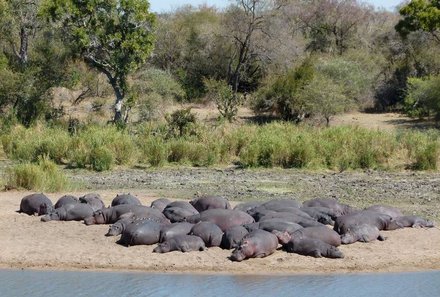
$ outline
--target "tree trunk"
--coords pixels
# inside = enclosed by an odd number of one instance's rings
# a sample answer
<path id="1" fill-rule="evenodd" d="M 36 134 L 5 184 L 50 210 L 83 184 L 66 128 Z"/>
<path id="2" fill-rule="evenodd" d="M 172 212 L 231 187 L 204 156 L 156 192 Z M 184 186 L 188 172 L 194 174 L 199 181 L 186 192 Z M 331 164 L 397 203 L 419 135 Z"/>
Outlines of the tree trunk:
<path id="1" fill-rule="evenodd" d="M 114 106 L 114 112 L 115 112 L 113 121 L 116 123 L 123 121 L 123 115 L 122 111 L 123 105 L 124 96 L 123 92 L 119 86 L 114 82 L 111 83 L 115 93 L 116 97 L 115 103 Z"/>
<path id="2" fill-rule="evenodd" d="M 25 27 L 23 26 L 20 31 L 20 46 L 19 55 L 20 63 L 22 64 L 26 64 L 28 60 L 28 51 L 29 35 Z"/>

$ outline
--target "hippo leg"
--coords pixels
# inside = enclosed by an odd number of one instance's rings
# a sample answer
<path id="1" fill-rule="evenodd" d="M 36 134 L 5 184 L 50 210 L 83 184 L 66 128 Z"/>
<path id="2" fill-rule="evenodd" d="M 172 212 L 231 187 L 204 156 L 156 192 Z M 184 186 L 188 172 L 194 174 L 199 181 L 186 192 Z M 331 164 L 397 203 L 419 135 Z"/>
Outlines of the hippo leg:
<path id="1" fill-rule="evenodd" d="M 387 237 L 383 237 L 385 236 L 378 234 L 380 235 L 376 238 L 380 241 L 384 241 L 388 238 Z"/>

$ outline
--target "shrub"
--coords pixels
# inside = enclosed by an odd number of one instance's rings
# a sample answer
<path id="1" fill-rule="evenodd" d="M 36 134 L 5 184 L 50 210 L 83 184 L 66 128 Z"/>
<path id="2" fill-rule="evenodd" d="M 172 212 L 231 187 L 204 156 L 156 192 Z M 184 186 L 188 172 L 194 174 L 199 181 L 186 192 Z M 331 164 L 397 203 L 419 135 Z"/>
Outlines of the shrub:
<path id="1" fill-rule="evenodd" d="M 234 120 L 238 112 L 238 108 L 242 102 L 242 98 L 241 95 L 233 91 L 232 86 L 228 85 L 226 81 L 219 81 L 212 79 L 205 79 L 204 83 L 207 90 L 207 97 L 216 103 L 217 108 L 222 118 L 223 118 L 231 122 Z"/>
<path id="2" fill-rule="evenodd" d="M 91 151 L 90 156 L 90 160 L 91 168 L 96 171 L 103 171 L 110 170 L 114 164 L 114 160 L 112 152 L 107 148 L 105 147 L 96 147 Z"/>
<path id="3" fill-rule="evenodd" d="M 45 158 L 41 158 L 37 164 L 29 163 L 25 163 L 14 166 L 7 171 L 7 183 L 9 187 L 22 188 L 29 190 L 40 191 L 55 192 L 69 189 L 70 187 L 68 180 L 61 170 L 51 161 Z"/>
<path id="4" fill-rule="evenodd" d="M 166 116 L 166 120 L 168 124 L 169 128 L 169 136 L 174 137 L 181 137 L 185 135 L 189 135 L 194 134 L 194 126 L 196 125 L 197 121 L 195 114 L 191 113 L 191 107 L 186 109 L 176 110 L 171 114 Z"/>

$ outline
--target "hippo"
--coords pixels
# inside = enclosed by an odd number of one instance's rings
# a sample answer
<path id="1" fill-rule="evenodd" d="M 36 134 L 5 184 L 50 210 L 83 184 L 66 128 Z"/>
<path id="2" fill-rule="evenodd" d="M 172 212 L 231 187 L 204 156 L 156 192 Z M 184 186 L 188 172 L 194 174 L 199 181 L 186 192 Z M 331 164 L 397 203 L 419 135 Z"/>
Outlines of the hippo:
<path id="1" fill-rule="evenodd" d="M 272 209 L 289 208 L 296 208 L 298 209 L 302 206 L 301 203 L 295 200 L 291 199 L 275 199 L 266 202 L 260 205 L 267 209 Z"/>
<path id="2" fill-rule="evenodd" d="M 241 240 L 242 242 L 243 237 L 250 233 L 248 231 L 245 227 L 241 226 L 234 226 L 225 231 L 222 237 L 222 239 L 220 247 L 224 249 L 233 249 L 240 245 Z"/>
<path id="3" fill-rule="evenodd" d="M 96 211 L 105 208 L 104 202 L 101 199 L 100 195 L 95 193 L 89 193 L 79 198 L 79 201 L 82 203 L 86 203 L 90 205 L 94 211 Z"/>
<path id="4" fill-rule="evenodd" d="M 189 202 L 198 212 L 201 212 L 210 209 L 232 209 L 232 208 L 229 202 L 226 198 L 219 196 L 202 196 L 204 197 L 197 198 Z"/>
<path id="5" fill-rule="evenodd" d="M 151 217 L 166 221 L 166 217 L 159 211 L 146 206 L 124 204 L 95 211 L 92 216 L 84 219 L 84 223 L 87 225 L 98 224 L 112 224 L 119 220 L 121 217 L 134 216 L 140 218 L 149 218 Z"/>
<path id="6" fill-rule="evenodd" d="M 28 195 L 22 198 L 20 205 L 20 209 L 19 209 L 18 213 L 25 213 L 29 215 L 44 215 L 49 213 L 53 210 L 53 206 L 52 202 L 47 196 L 42 193 L 37 193 L 29 195 Z"/>
<path id="7" fill-rule="evenodd" d="M 254 220 L 251 216 L 244 212 L 236 210 L 228 209 L 209 209 L 198 214 L 187 218 L 186 221 L 192 223 L 197 223 L 201 221 L 208 221 L 218 225 L 223 232 L 232 227 L 238 225 L 248 224 L 254 222 Z"/>
<path id="8" fill-rule="evenodd" d="M 148 218 L 137 218 L 134 216 L 128 216 L 130 217 L 125 216 L 110 226 L 108 232 L 104 235 L 107 236 L 116 236 L 121 234 L 124 232 L 128 225 L 139 222 L 140 221 L 148 220 L 149 221 L 153 221 L 159 224 L 164 225 L 169 224 L 169 222 L 156 218 L 152 217 Z"/>
<path id="9" fill-rule="evenodd" d="M 93 210 L 91 206 L 87 204 L 81 203 L 75 204 L 68 204 L 58 208 L 46 215 L 41 218 L 41 221 L 45 222 L 52 221 L 80 221 L 84 219 L 93 215 Z"/>
<path id="10" fill-rule="evenodd" d="M 376 227 L 380 230 L 393 230 L 397 229 L 401 227 L 389 215 L 383 214 L 377 212 L 366 210 L 360 211 L 338 217 L 335 222 L 334 226 L 334 230 L 341 235 L 350 231 L 353 227 L 357 225 L 368 224 Z"/>
<path id="11" fill-rule="evenodd" d="M 262 230 L 257 230 L 250 233 L 243 238 L 239 246 L 235 248 L 230 258 L 233 261 L 237 261 L 239 262 L 249 258 L 260 258 L 268 256 L 275 252 L 278 246 L 278 240 L 277 236 L 269 232 Z"/>
<path id="12" fill-rule="evenodd" d="M 325 207 L 330 209 L 334 212 L 337 217 L 344 215 L 349 214 L 356 211 L 357 210 L 348 205 L 339 203 L 336 199 L 331 198 L 325 199 L 327 198 L 317 198 L 315 199 L 308 200 L 304 202 L 303 201 L 303 206 L 306 207 Z"/>
<path id="13" fill-rule="evenodd" d="M 206 247 L 217 247 L 221 245 L 223 235 L 223 231 L 215 224 L 211 222 L 200 222 L 196 224 L 195 224 L 191 230 L 189 234 L 197 236 L 201 238 L 202 238 L 205 243 Z"/>
<path id="14" fill-rule="evenodd" d="M 194 225 L 190 223 L 186 222 L 181 222 L 179 223 L 175 223 L 168 225 L 164 226 L 161 230 L 160 235 L 159 242 L 163 242 L 175 236 L 180 235 L 188 235 L 191 231 Z"/>
<path id="15" fill-rule="evenodd" d="M 142 205 L 142 204 L 138 198 L 129 193 L 127 194 L 117 194 L 117 196 L 112 200 L 111 205 L 111 206 L 115 206 L 124 204 L 137 205 Z"/>
<path id="16" fill-rule="evenodd" d="M 248 231 L 248 233 L 252 232 L 256 230 L 260 229 L 260 224 L 259 222 L 256 222 L 252 223 L 245 224 L 241 225 Z"/>
<path id="17" fill-rule="evenodd" d="M 163 213 L 172 223 L 177 222 L 182 222 L 186 220 L 186 218 L 191 216 L 197 214 L 197 211 L 195 214 L 193 211 L 179 207 L 166 207 L 163 211 Z"/>
<path id="18" fill-rule="evenodd" d="M 193 214 L 197 214 L 199 213 L 189 202 L 185 201 L 173 201 L 166 206 L 164 210 L 167 208 L 173 207 L 177 207 L 188 210 L 189 211 L 193 212 Z"/>
<path id="19" fill-rule="evenodd" d="M 273 219 L 280 219 L 301 225 L 303 227 L 322 226 L 324 225 L 315 220 L 311 218 L 308 218 L 304 216 L 291 213 L 287 212 L 280 212 L 268 211 L 266 212 L 257 214 L 257 218 L 256 220 L 260 222 Z"/>
<path id="20" fill-rule="evenodd" d="M 150 245 L 158 243 L 162 226 L 161 224 L 152 220 L 138 220 L 128 225 L 122 233 L 121 239 L 117 243 L 128 247 L 135 245 Z"/>
<path id="21" fill-rule="evenodd" d="M 282 232 L 288 232 L 289 234 L 293 233 L 298 230 L 303 228 L 302 226 L 296 223 L 286 221 L 282 219 L 276 218 L 272 219 L 270 219 L 260 222 L 259 223 L 259 229 L 261 229 L 270 232 L 274 231 L 274 230 Z"/>
<path id="22" fill-rule="evenodd" d="M 192 235 L 179 235 L 174 237 L 173 237 L 164 242 L 159 244 L 153 251 L 155 253 L 165 253 L 173 251 L 189 252 L 192 251 L 203 251 L 207 249 L 204 242 L 200 237 Z"/>
<path id="23" fill-rule="evenodd" d="M 263 216 L 268 213 L 278 212 L 283 213 L 287 213 L 300 217 L 307 219 L 314 220 L 311 216 L 297 208 L 289 207 L 279 208 L 275 206 L 271 207 L 270 209 L 266 209 L 264 206 L 260 206 L 253 209 L 249 212 L 254 218 L 257 221 Z"/>
<path id="24" fill-rule="evenodd" d="M 297 239 L 293 238 L 286 244 L 282 246 L 287 252 L 292 253 L 296 253 L 301 255 L 310 256 L 317 258 L 323 257 L 332 258 L 344 258 L 343 253 L 337 248 L 318 239 L 306 237 L 302 237 Z"/>
<path id="25" fill-rule="evenodd" d="M 72 195 L 65 195 L 58 199 L 58 200 L 55 204 L 54 208 L 56 209 L 62 207 L 66 205 L 75 204 L 76 204 L 80 203 L 77 197 L 76 197 Z"/>
<path id="26" fill-rule="evenodd" d="M 165 198 L 160 198 L 153 201 L 150 206 L 152 208 L 157 209 L 162 212 L 169 203 L 171 203 L 171 201 L 169 199 Z"/>
<path id="27" fill-rule="evenodd" d="M 331 229 L 326 226 L 322 226 L 320 227 L 309 227 L 300 229 L 291 234 L 292 239 L 293 238 L 297 238 L 297 239 L 305 237 L 311 238 L 318 239 L 324 242 L 333 246 L 337 247 L 341 245 L 341 238 L 339 234 L 335 231 Z"/>
<path id="28" fill-rule="evenodd" d="M 334 211 L 328 208 L 324 207 L 301 207 L 300 210 L 306 213 L 314 219 L 321 223 L 325 225 L 334 225 L 334 221 L 337 217 Z"/>
<path id="29" fill-rule="evenodd" d="M 368 224 L 358 224 L 352 226 L 349 231 L 341 235 L 341 244 L 350 244 L 356 242 L 370 242 L 375 240 L 384 241 L 386 238 L 380 234 L 379 230 L 376 226 Z"/>
<path id="30" fill-rule="evenodd" d="M 397 208 L 385 205 L 374 205 L 364 209 L 366 210 L 373 211 L 384 214 L 388 215 L 393 218 L 403 216 L 403 213 Z"/>
<path id="31" fill-rule="evenodd" d="M 246 202 L 238 204 L 232 209 L 237 210 L 239 210 L 248 213 L 253 209 L 260 206 L 262 203 L 263 202 L 253 201 L 249 201 L 251 202 Z"/>
<path id="32" fill-rule="evenodd" d="M 418 228 L 419 227 L 425 227 L 430 228 L 435 226 L 434 222 L 430 221 L 427 220 L 417 216 L 400 216 L 395 218 L 396 223 L 403 228 L 406 227 Z"/>

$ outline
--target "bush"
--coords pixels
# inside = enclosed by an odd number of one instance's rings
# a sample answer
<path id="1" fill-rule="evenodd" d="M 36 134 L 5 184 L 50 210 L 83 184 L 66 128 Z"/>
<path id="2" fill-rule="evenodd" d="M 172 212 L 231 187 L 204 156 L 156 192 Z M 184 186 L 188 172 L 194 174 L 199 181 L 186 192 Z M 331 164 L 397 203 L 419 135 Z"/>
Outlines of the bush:
<path id="1" fill-rule="evenodd" d="M 440 75 L 435 76 L 422 78 L 408 78 L 408 89 L 407 94 L 405 98 L 405 109 L 407 114 L 414 117 L 423 117 L 427 116 L 434 115 L 436 119 L 436 121 L 440 121 Z"/>
<path id="2" fill-rule="evenodd" d="M 242 102 L 242 98 L 241 95 L 233 91 L 232 86 L 228 85 L 226 81 L 219 81 L 212 79 L 207 79 L 204 83 L 206 87 L 207 91 L 207 97 L 216 103 L 217 108 L 222 118 L 223 118 L 231 122 L 234 120 L 238 112 L 238 108 Z"/>
<path id="3" fill-rule="evenodd" d="M 7 184 L 9 187 L 20 188 L 37 191 L 54 192 L 68 190 L 70 187 L 68 180 L 61 170 L 51 161 L 45 158 L 41 158 L 37 164 L 29 163 L 25 163 L 17 165 L 8 170 L 7 175 Z"/>
<path id="4" fill-rule="evenodd" d="M 112 152 L 107 148 L 105 147 L 97 147 L 93 149 L 92 150 L 90 154 L 90 160 L 91 168 L 96 171 L 104 171 L 109 170 L 112 168 L 114 161 Z"/>
<path id="5" fill-rule="evenodd" d="M 168 131 L 169 136 L 174 137 L 181 137 L 187 135 L 195 134 L 194 126 L 196 125 L 197 121 L 195 114 L 191 113 L 191 107 L 186 109 L 176 110 L 171 114 L 166 116 L 166 120 L 168 124 L 169 128 L 169 133 Z"/>

